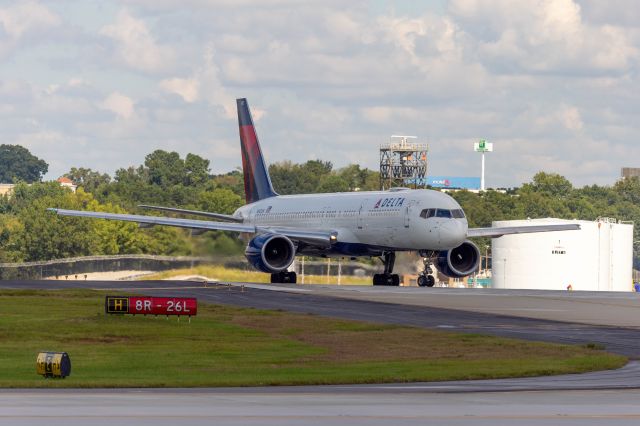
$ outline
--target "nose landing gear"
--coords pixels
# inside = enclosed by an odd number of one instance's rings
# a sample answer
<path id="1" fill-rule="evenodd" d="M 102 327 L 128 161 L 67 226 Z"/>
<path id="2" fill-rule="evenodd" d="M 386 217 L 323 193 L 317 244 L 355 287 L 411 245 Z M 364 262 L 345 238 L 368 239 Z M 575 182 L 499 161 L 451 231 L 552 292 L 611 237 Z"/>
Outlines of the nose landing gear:
<path id="1" fill-rule="evenodd" d="M 423 287 L 433 287 L 435 284 L 435 278 L 433 274 L 433 259 L 436 257 L 437 253 L 432 251 L 422 251 L 418 253 L 422 256 L 424 266 L 424 270 L 420 274 L 417 279 L 418 286 Z"/>

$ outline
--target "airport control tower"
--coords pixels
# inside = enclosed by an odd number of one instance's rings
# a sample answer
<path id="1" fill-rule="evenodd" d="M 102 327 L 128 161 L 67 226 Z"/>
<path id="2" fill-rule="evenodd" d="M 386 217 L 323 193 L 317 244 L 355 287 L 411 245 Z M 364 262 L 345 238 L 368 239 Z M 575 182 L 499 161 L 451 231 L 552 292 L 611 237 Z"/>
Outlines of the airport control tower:
<path id="1" fill-rule="evenodd" d="M 380 189 L 385 190 L 394 187 L 426 188 L 427 184 L 427 153 L 428 149 L 426 144 L 413 143 L 418 138 L 415 136 L 408 136 L 392 135 L 390 143 L 381 145 L 380 150 Z"/>

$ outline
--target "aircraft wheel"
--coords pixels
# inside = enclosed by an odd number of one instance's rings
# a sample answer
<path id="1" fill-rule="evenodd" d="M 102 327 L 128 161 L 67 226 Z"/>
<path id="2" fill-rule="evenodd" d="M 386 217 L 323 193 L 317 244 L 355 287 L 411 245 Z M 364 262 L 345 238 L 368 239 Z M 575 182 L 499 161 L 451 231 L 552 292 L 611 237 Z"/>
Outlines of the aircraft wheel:
<path id="1" fill-rule="evenodd" d="M 389 285 L 395 286 L 399 286 L 400 284 L 400 278 L 398 274 L 393 274 L 390 276 L 391 280 L 391 284 Z"/>
<path id="2" fill-rule="evenodd" d="M 273 273 L 271 275 L 271 283 L 276 283 L 295 284 L 297 280 L 297 274 L 294 272 L 289 272 L 283 271 L 285 272 Z"/>
<path id="3" fill-rule="evenodd" d="M 418 286 L 423 287 L 433 287 L 435 283 L 435 278 L 431 275 L 419 275 L 417 280 Z"/>
<path id="4" fill-rule="evenodd" d="M 272 273 L 271 276 L 270 282 L 273 283 L 281 283 L 282 281 L 282 273 Z"/>
<path id="5" fill-rule="evenodd" d="M 284 275 L 283 279 L 283 283 L 287 283 L 294 284 L 297 282 L 297 274 L 294 272 L 286 272 L 282 274 Z"/>

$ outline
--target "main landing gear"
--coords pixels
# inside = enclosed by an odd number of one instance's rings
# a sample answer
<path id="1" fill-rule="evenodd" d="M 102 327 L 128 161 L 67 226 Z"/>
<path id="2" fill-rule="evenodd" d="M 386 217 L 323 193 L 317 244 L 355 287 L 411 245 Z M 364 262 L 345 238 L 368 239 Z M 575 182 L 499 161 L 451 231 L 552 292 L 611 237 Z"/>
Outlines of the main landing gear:
<path id="1" fill-rule="evenodd" d="M 428 251 L 418 253 L 423 257 L 424 271 L 418 276 L 417 281 L 418 286 L 423 287 L 433 287 L 435 284 L 435 278 L 433 275 L 433 267 L 432 269 L 433 261 L 434 256 L 435 258 L 436 253 Z"/>
<path id="2" fill-rule="evenodd" d="M 295 284 L 297 279 L 297 274 L 294 272 L 281 271 L 283 272 L 276 273 L 272 273 L 271 276 L 271 283 L 276 283 Z"/>
<path id="3" fill-rule="evenodd" d="M 392 274 L 393 269 L 396 257 L 395 252 L 384 252 L 382 258 L 384 265 L 384 274 L 374 274 L 373 279 L 373 285 L 399 286 L 400 279 L 398 274 Z"/>

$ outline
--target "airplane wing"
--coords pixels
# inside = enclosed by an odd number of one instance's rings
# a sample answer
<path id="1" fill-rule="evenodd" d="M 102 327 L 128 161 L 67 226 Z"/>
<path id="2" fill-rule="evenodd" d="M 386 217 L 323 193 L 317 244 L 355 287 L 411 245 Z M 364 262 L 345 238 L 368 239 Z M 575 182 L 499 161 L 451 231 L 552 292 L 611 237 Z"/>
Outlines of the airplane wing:
<path id="1" fill-rule="evenodd" d="M 49 208 L 48 210 L 62 216 L 68 216 L 83 217 L 134 222 L 147 226 L 162 225 L 179 227 L 205 231 L 210 230 L 216 230 L 258 234 L 269 233 L 284 235 L 294 241 L 298 241 L 317 246 L 324 247 L 328 247 L 337 241 L 337 231 L 309 230 L 294 228 L 282 227 L 257 226 L 241 223 L 234 223 L 210 221 L 175 218 L 152 216 L 83 211 Z"/>
<path id="2" fill-rule="evenodd" d="M 496 238 L 505 235 L 527 233 L 550 232 L 556 231 L 579 230 L 581 225 L 577 224 L 550 224 L 548 225 L 514 226 L 510 227 L 498 227 L 476 228 L 468 229 L 467 236 L 470 237 L 487 237 Z"/>
<path id="3" fill-rule="evenodd" d="M 164 211 L 176 213 L 188 214 L 202 216 L 230 222 L 242 223 L 242 219 L 229 215 L 217 213 L 208 212 L 191 210 L 168 207 L 159 206 L 143 205 L 138 205 L 138 207 L 146 209 Z"/>

